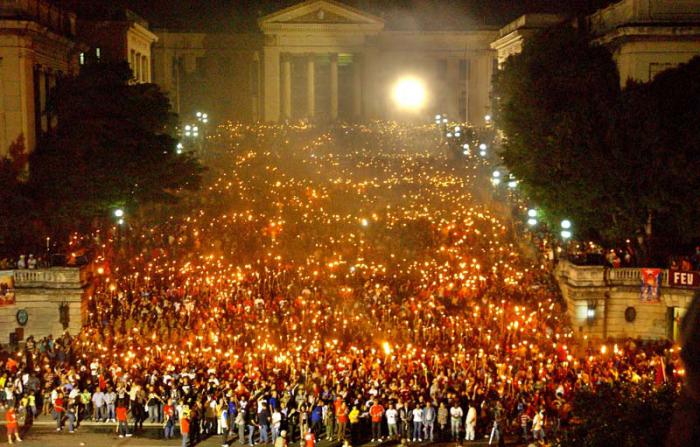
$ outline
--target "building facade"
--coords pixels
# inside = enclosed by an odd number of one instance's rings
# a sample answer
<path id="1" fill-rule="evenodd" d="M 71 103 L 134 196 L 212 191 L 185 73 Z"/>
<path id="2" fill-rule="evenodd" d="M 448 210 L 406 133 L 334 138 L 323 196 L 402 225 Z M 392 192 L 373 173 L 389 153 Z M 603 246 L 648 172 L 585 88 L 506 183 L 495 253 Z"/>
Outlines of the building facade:
<path id="1" fill-rule="evenodd" d="M 80 64 L 100 61 L 119 62 L 128 62 L 133 73 L 135 83 L 148 83 L 153 82 L 152 69 L 152 46 L 158 39 L 156 35 L 150 31 L 148 22 L 131 11 L 122 9 L 117 11 L 107 18 L 80 18 L 78 25 L 78 39 L 89 47 L 86 52 L 80 54 Z"/>
<path id="2" fill-rule="evenodd" d="M 55 119 L 47 114 L 47 99 L 50 91 L 62 77 L 76 74 L 80 49 L 76 42 L 76 16 L 45 0 L 5 0 L 0 3 L 0 156 L 5 157 L 13 150 L 32 151 L 39 136 L 55 125 Z"/>
<path id="3" fill-rule="evenodd" d="M 381 18 L 338 2 L 323 0 L 309 0 L 258 19 L 258 33 L 222 34 L 158 31 L 160 39 L 154 50 L 154 80 L 165 88 L 182 115 L 191 115 L 196 110 L 205 109 L 218 119 L 275 122 L 304 119 L 321 122 L 403 118 L 390 99 L 392 85 L 401 77 L 409 75 L 420 78 L 427 88 L 428 98 L 423 114 L 445 113 L 456 121 L 482 123 L 489 110 L 489 91 L 495 56 L 489 45 L 498 31 L 490 28 L 457 31 L 428 30 L 410 31 L 390 29 Z"/>

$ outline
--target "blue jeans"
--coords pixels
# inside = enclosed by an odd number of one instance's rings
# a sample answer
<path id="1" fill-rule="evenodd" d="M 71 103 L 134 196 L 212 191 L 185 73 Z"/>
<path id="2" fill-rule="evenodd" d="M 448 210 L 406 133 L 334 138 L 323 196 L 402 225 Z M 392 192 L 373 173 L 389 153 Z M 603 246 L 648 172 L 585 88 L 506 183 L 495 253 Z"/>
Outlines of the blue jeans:
<path id="1" fill-rule="evenodd" d="M 248 425 L 248 437 L 249 445 L 251 446 L 255 445 L 254 444 L 253 438 L 255 430 L 255 426 L 253 425 Z"/>
<path id="2" fill-rule="evenodd" d="M 421 439 L 422 437 L 422 422 L 420 421 L 413 421 L 413 439 Z"/>
<path id="3" fill-rule="evenodd" d="M 260 442 L 263 443 L 268 443 L 269 439 L 268 438 L 268 432 L 269 426 L 265 425 L 260 425 Z"/>
<path id="4" fill-rule="evenodd" d="M 72 412 L 68 412 L 67 414 L 68 426 L 70 432 L 74 431 L 76 419 L 76 415 Z"/>
<path id="5" fill-rule="evenodd" d="M 432 441 L 434 437 L 434 421 L 426 421 L 424 423 L 425 439 Z"/>
<path id="6" fill-rule="evenodd" d="M 174 437 L 174 424 L 172 421 L 168 421 L 164 428 L 164 436 L 167 440 Z"/>
<path id="7" fill-rule="evenodd" d="M 187 447 L 187 446 L 189 442 L 189 434 L 187 433 L 183 433 L 182 436 L 182 447 Z"/>

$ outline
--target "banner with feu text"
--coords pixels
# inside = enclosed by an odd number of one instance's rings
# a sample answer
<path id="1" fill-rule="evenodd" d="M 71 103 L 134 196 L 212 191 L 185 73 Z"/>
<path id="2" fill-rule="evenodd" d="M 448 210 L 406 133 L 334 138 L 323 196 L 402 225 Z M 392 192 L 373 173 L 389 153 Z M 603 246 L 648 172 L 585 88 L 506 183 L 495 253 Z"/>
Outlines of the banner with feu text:
<path id="1" fill-rule="evenodd" d="M 641 280 L 641 303 L 656 303 L 660 301 L 661 274 L 662 270 L 654 268 L 640 268 Z"/>

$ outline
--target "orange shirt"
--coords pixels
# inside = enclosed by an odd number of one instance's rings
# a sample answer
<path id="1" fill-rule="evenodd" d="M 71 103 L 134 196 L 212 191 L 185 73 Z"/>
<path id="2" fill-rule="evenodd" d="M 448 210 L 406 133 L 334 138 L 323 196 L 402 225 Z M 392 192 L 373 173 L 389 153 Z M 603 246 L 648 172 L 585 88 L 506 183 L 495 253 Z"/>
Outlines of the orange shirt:
<path id="1" fill-rule="evenodd" d="M 17 426 L 17 422 L 15 410 L 11 408 L 6 412 L 5 419 L 6 417 L 7 426 L 8 428 L 12 428 Z"/>
<path id="2" fill-rule="evenodd" d="M 306 447 L 314 447 L 315 445 L 315 436 L 313 432 L 310 432 L 305 435 L 305 443 Z"/>
<path id="3" fill-rule="evenodd" d="M 180 424 L 181 433 L 184 434 L 189 434 L 190 430 L 190 420 L 186 417 L 181 419 Z"/>

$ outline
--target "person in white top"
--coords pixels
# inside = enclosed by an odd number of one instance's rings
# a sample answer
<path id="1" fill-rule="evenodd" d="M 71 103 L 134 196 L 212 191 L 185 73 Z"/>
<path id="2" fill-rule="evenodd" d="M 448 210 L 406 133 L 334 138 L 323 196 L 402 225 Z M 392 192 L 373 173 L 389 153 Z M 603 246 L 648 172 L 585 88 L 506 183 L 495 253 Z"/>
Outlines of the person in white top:
<path id="1" fill-rule="evenodd" d="M 423 411 L 419 404 L 412 410 L 413 420 L 413 442 L 422 442 L 422 435 L 423 415 Z"/>
<path id="2" fill-rule="evenodd" d="M 397 423 L 398 419 L 398 411 L 395 409 L 393 404 L 389 404 L 389 409 L 386 410 L 385 414 L 387 421 L 388 430 L 388 434 L 390 439 L 395 437 L 398 433 L 398 427 Z"/>
<path id="3" fill-rule="evenodd" d="M 475 441 L 475 434 L 477 414 L 473 403 L 470 403 L 466 418 L 466 422 L 465 429 L 466 431 L 465 440 L 471 441 Z"/>
<path id="4" fill-rule="evenodd" d="M 461 422 L 464 415 L 462 408 L 461 408 L 456 401 L 450 409 L 451 432 L 452 440 L 456 442 L 459 438 L 461 431 Z"/>
<path id="5" fill-rule="evenodd" d="M 533 437 L 535 441 L 540 440 L 544 440 L 545 435 L 544 428 L 545 421 L 544 414 L 544 410 L 541 409 L 533 418 L 533 425 L 532 429 L 533 433 Z"/>

